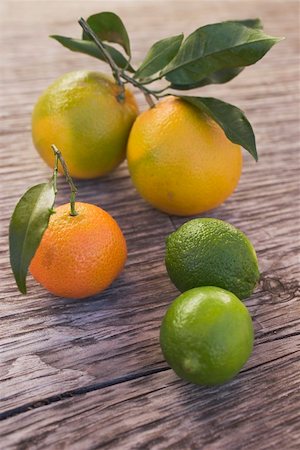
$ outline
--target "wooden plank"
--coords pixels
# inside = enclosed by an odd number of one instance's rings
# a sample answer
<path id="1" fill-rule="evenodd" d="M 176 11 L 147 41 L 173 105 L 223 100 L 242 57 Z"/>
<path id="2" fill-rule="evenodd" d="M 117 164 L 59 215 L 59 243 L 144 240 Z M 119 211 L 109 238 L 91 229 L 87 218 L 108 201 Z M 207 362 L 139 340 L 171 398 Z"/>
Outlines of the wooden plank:
<path id="1" fill-rule="evenodd" d="M 134 195 L 127 195 L 128 177 L 115 180 L 113 176 L 102 183 L 101 203 L 105 209 L 112 196 L 118 200 L 113 206 L 107 208 L 116 218 L 124 231 L 127 240 L 129 256 L 126 269 L 119 279 L 110 289 L 90 300 L 79 301 L 54 298 L 32 282 L 29 283 L 29 296 L 24 297 L 17 294 L 7 267 L 7 275 L 3 280 L 6 298 L 1 311 L 2 318 L 0 334 L 1 356 L 0 367 L 2 383 L 0 385 L 1 409 L 15 407 L 33 398 L 37 400 L 44 396 L 56 393 L 59 385 L 69 389 L 133 372 L 161 366 L 162 358 L 156 345 L 153 352 L 153 345 L 157 340 L 157 330 L 163 307 L 169 299 L 174 297 L 176 291 L 165 275 L 163 259 L 163 246 L 164 238 L 173 228 L 168 218 L 152 210 Z M 89 201 L 98 194 L 87 195 Z"/>
<path id="2" fill-rule="evenodd" d="M 177 295 L 163 275 L 155 279 L 143 279 L 138 289 L 138 280 L 134 281 L 136 286 L 134 294 L 128 289 L 112 289 L 99 299 L 77 305 L 69 301 L 57 301 L 54 306 L 47 299 L 46 295 L 34 297 L 28 304 L 23 304 L 19 311 L 23 318 L 21 325 L 18 319 L 18 313 L 11 310 L 5 321 L 10 329 L 19 326 L 13 336 L 1 337 L 1 411 L 5 412 L 29 402 L 35 402 L 59 392 L 64 392 L 84 386 L 90 386 L 135 373 L 141 373 L 165 367 L 158 343 L 158 331 L 161 318 L 169 301 Z M 272 276 L 264 280 L 253 297 L 246 302 L 255 321 L 256 335 L 256 343 L 273 342 L 276 350 L 277 340 L 286 336 L 299 334 L 300 325 L 298 285 L 294 281 L 285 284 Z M 153 302 L 153 288 L 158 292 L 162 289 L 158 305 Z M 46 330 L 43 324 L 49 322 Z M 149 293 L 145 295 L 145 286 Z M 131 297 L 130 305 L 127 296 Z M 40 302 L 37 307 L 36 300 Z"/>
<path id="3" fill-rule="evenodd" d="M 39 93 L 56 77 L 64 72 L 81 68 L 102 69 L 97 61 L 69 53 L 46 36 L 52 33 L 79 36 L 76 18 L 95 13 L 96 2 L 61 1 L 57 2 L 13 1 L 2 2 L 2 63 L 1 118 L 0 188 L 1 214 L 0 264 L 2 275 L 2 288 L 0 334 L 0 413 L 17 415 L 3 422 L 2 430 L 8 447 L 27 448 L 54 448 L 58 442 L 73 448 L 94 448 L 101 443 L 107 448 L 186 448 L 199 448 L 199 442 L 209 448 L 292 448 L 297 438 L 294 424 L 299 400 L 291 395 L 296 392 L 299 365 L 295 359 L 299 348 L 300 318 L 297 247 L 299 234 L 299 184 L 298 180 L 299 114 L 297 102 L 299 73 L 297 58 L 299 51 L 297 14 L 299 2 L 239 1 L 224 1 L 182 2 L 119 1 L 101 2 L 101 10 L 115 10 L 124 19 L 134 42 L 134 60 L 139 61 L 152 41 L 182 31 L 188 32 L 202 24 L 233 18 L 260 16 L 265 23 L 267 32 L 286 36 L 287 40 L 277 46 L 254 68 L 250 68 L 230 85 L 205 88 L 205 95 L 215 95 L 243 108 L 255 128 L 261 161 L 257 165 L 246 156 L 243 176 L 238 190 L 224 205 L 207 215 L 227 220 L 247 233 L 257 247 L 263 277 L 255 293 L 246 303 L 254 317 L 256 332 L 256 348 L 243 374 L 229 385 L 211 390 L 194 388 L 176 380 L 171 371 L 163 372 L 166 368 L 158 344 L 159 324 L 167 305 L 178 293 L 168 279 L 163 262 L 165 236 L 187 219 L 171 217 L 156 211 L 140 199 L 130 182 L 125 164 L 103 180 L 79 182 L 79 199 L 101 205 L 118 220 L 128 240 L 129 258 L 125 272 L 109 290 L 91 300 L 77 301 L 54 298 L 30 281 L 28 297 L 18 295 L 9 270 L 7 247 L 7 228 L 10 215 L 18 198 L 29 185 L 40 182 L 49 176 L 49 171 L 33 150 L 30 135 L 30 113 Z M 68 189 L 60 179 L 59 202 L 67 202 Z M 143 96 L 136 94 L 141 108 L 146 108 Z M 73 400 L 58 400 L 69 396 L 68 391 L 75 395 Z M 30 406 L 38 409 L 22 414 Z M 61 422 L 61 432 L 53 434 Z M 49 401 L 50 406 L 37 407 Z"/>
<path id="4" fill-rule="evenodd" d="M 292 450 L 300 447 L 298 402 L 300 389 L 299 368 L 300 348 L 296 349 L 292 338 L 285 338 L 278 343 L 276 358 L 273 362 L 267 362 L 269 353 L 274 351 L 270 343 L 262 344 L 257 356 L 264 357 L 250 370 L 245 370 L 239 378 L 221 387 L 211 388 L 203 388 L 189 385 L 176 379 L 171 371 L 152 375 L 63 400 L 48 404 L 7 419 L 0 424 L 4 449 L 50 449 L 71 448 L 75 450 L 88 449 L 165 449 L 186 450 L 203 448 L 211 450 L 220 449 L 256 449 L 265 450 L 282 448 Z"/>

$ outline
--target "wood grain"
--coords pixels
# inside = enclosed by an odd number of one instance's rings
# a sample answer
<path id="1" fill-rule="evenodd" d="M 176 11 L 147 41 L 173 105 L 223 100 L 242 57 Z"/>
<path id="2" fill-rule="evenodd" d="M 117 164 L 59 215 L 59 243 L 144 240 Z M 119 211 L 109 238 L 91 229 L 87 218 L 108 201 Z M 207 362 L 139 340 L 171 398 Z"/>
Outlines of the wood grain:
<path id="1" fill-rule="evenodd" d="M 297 448 L 300 444 L 300 435 L 297 426 L 300 405 L 299 392 L 300 305 L 299 272 L 299 108 L 299 49 L 298 2 L 254 1 L 131 1 L 81 2 L 63 0 L 59 1 L 2 1 L 1 27 L 2 59 L 1 64 L 0 183 L 1 218 L 0 261 L 1 270 L 0 387 L 1 448 L 9 448 L 132 449 L 176 449 L 242 449 Z M 26 188 L 47 178 L 50 172 L 33 150 L 30 134 L 30 112 L 39 94 L 54 78 L 67 71 L 85 68 L 105 70 L 96 60 L 68 52 L 47 38 L 48 34 L 80 35 L 76 21 L 79 16 L 86 16 L 99 10 L 115 10 L 124 20 L 132 37 L 134 60 L 139 62 L 152 41 L 183 31 L 187 33 L 200 25 L 221 20 L 260 16 L 269 34 L 286 36 L 286 40 L 274 48 L 257 66 L 248 69 L 230 84 L 204 88 L 203 93 L 217 96 L 244 109 L 256 132 L 260 161 L 256 165 L 246 153 L 243 175 L 237 191 L 223 206 L 205 215 L 227 220 L 247 233 L 257 249 L 262 275 L 261 282 L 253 295 L 246 303 L 254 319 L 256 334 L 255 350 L 244 370 L 233 382 L 216 389 L 197 388 L 177 380 L 164 361 L 158 345 L 158 331 L 166 306 L 179 294 L 168 279 L 163 262 L 165 236 L 188 219 L 168 216 L 153 209 L 140 198 L 131 184 L 125 164 L 108 176 L 98 181 L 79 182 L 79 199 L 97 204 L 108 210 L 120 223 L 128 242 L 129 256 L 126 270 L 110 289 L 95 298 L 79 301 L 54 298 L 29 279 L 29 296 L 23 297 L 17 293 L 9 267 L 7 241 L 7 227 L 14 205 Z M 67 202 L 68 189 L 60 179 L 59 202 Z M 142 111 L 146 106 L 143 97 L 136 93 Z"/>
<path id="2" fill-rule="evenodd" d="M 193 449 L 250 449 L 257 448 L 265 450 L 283 448 L 294 449 L 299 448 L 297 439 L 299 412 L 295 395 L 299 398 L 300 382 L 297 370 L 300 350 L 296 353 L 278 356 L 270 363 L 263 363 L 243 372 L 238 379 L 225 386 L 214 388 L 202 388 L 188 385 L 176 379 L 171 371 L 155 374 L 92 392 L 38 408 L 24 413 L 20 425 L 18 416 L 4 421 L 0 427 L 7 448 L 30 449 L 60 448 L 89 449 L 166 449 L 188 450 Z M 266 344 L 260 349 L 266 354 L 270 349 Z"/>

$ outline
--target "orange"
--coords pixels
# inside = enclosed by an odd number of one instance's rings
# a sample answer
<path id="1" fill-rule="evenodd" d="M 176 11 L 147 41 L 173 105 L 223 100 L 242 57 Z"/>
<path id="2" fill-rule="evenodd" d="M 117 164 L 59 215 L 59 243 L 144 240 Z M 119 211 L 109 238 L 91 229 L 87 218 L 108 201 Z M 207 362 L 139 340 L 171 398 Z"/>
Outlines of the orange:
<path id="1" fill-rule="evenodd" d="M 242 155 L 240 146 L 231 143 L 220 126 L 194 106 L 184 101 L 174 97 L 169 97 L 139 116 L 133 125 L 129 138 L 127 150 L 128 165 L 132 180 L 140 195 L 155 207 L 169 214 L 182 215 L 194 215 L 211 209 L 221 204 L 234 190 L 238 183 L 241 174 L 242 164 Z"/>
<path id="2" fill-rule="evenodd" d="M 101 176 L 109 172 L 119 165 L 125 159 L 127 139 L 132 125 L 138 113 L 138 109 L 132 93 L 126 89 L 124 100 L 119 99 L 120 88 L 110 77 L 97 72 L 77 71 L 63 75 L 47 88 L 38 100 L 34 108 L 32 119 L 32 135 L 34 144 L 39 153 L 49 166 L 53 168 L 54 160 L 51 144 L 57 145 L 62 151 L 71 175 L 78 178 L 93 178 Z"/>
<path id="3" fill-rule="evenodd" d="M 127 256 L 126 241 L 116 221 L 106 212 L 97 206 L 85 203 L 76 202 L 77 216 L 70 216 L 70 203 L 58 207 L 50 218 L 49 224 L 44 234 L 40 244 L 31 262 L 30 272 L 37 281 L 54 295 L 73 298 L 82 298 L 94 295 L 106 289 L 120 273 L 124 266 Z"/>

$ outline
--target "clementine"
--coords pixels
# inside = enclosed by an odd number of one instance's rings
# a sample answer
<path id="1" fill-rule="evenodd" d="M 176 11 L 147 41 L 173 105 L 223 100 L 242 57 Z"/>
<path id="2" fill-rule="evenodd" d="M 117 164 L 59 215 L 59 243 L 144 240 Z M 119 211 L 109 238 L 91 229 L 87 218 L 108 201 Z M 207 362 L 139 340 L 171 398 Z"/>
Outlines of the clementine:
<path id="1" fill-rule="evenodd" d="M 106 289 L 115 279 L 123 269 L 127 256 L 126 241 L 116 221 L 103 209 L 91 204 L 76 202 L 76 210 L 79 214 L 75 216 L 70 216 L 70 203 L 58 207 L 50 218 L 49 224 L 43 236 L 40 244 L 30 264 L 30 272 L 37 281 L 54 295 L 73 298 L 82 298 L 94 295 Z"/>

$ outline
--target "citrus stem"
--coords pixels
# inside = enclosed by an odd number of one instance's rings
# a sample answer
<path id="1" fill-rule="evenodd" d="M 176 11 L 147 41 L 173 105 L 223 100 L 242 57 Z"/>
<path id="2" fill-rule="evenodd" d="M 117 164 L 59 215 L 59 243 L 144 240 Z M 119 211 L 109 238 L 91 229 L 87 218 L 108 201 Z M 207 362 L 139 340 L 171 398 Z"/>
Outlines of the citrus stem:
<path id="1" fill-rule="evenodd" d="M 122 89 L 121 96 L 123 101 L 125 97 L 124 93 L 125 93 L 124 83 L 121 79 L 128 81 L 133 85 L 138 88 L 143 92 L 147 102 L 151 108 L 155 106 L 152 96 L 157 99 L 158 99 L 155 93 L 141 84 L 139 82 L 132 78 L 117 66 L 114 60 L 106 49 L 101 40 L 93 31 L 91 28 L 82 17 L 78 22 L 82 28 L 89 36 L 94 42 L 100 50 L 104 56 L 106 60 L 110 66 L 114 77 L 117 83 Z"/>
<path id="2" fill-rule="evenodd" d="M 53 182 L 53 186 L 54 194 L 56 197 L 57 191 L 57 184 L 58 166 L 59 158 L 56 152 L 54 150 L 55 156 L 55 163 L 53 173 L 53 178 L 52 176 Z"/>
<path id="3" fill-rule="evenodd" d="M 89 36 L 94 42 L 100 50 L 103 55 L 110 66 L 114 77 L 116 81 L 116 83 L 120 86 L 121 90 L 119 97 L 119 99 L 123 101 L 125 97 L 125 90 L 124 85 L 121 79 L 121 72 L 120 70 L 113 59 L 109 53 L 106 49 L 102 42 L 83 18 L 80 18 L 78 22 L 84 31 L 84 32 L 88 34 Z"/>
<path id="4" fill-rule="evenodd" d="M 78 214 L 75 208 L 75 201 L 76 197 L 77 189 L 70 175 L 65 161 L 61 153 L 58 149 L 53 143 L 51 147 L 55 155 L 55 166 L 53 175 L 54 187 L 54 191 L 57 192 L 56 180 L 57 180 L 58 161 L 60 162 L 64 172 L 64 174 L 69 185 L 71 190 L 70 199 L 70 215 L 73 216 L 79 215 Z"/>
<path id="5" fill-rule="evenodd" d="M 170 88 L 171 85 L 170 84 L 165 87 L 161 89 L 157 90 L 153 90 L 152 92 L 153 92 L 157 95 L 162 93 L 166 91 L 166 90 Z M 166 95 L 168 94 L 163 94 Z"/>
<path id="6" fill-rule="evenodd" d="M 124 72 L 122 72 L 121 75 L 121 77 L 142 91 L 146 99 L 146 100 L 151 108 L 155 106 L 155 104 L 152 98 L 152 96 L 156 99 L 158 99 L 157 95 L 154 92 L 147 88 L 142 84 L 137 81 Z"/>
<path id="7" fill-rule="evenodd" d="M 155 107 L 155 104 L 150 94 L 144 92 L 144 95 L 147 102 L 150 107 L 151 108 Z"/>

